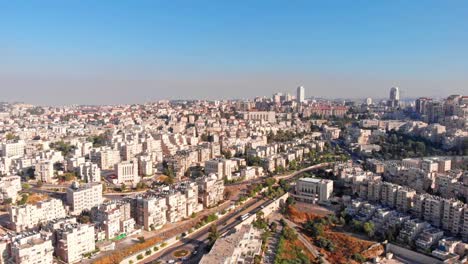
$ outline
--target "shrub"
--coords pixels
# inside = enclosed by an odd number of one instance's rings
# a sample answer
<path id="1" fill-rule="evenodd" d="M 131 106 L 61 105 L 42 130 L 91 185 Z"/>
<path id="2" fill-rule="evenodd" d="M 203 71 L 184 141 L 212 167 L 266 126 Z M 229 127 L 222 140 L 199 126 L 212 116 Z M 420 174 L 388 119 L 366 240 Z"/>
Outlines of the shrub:
<path id="1" fill-rule="evenodd" d="M 139 260 L 143 259 L 143 255 L 139 254 L 138 256 L 137 254 L 137 260 Z"/>

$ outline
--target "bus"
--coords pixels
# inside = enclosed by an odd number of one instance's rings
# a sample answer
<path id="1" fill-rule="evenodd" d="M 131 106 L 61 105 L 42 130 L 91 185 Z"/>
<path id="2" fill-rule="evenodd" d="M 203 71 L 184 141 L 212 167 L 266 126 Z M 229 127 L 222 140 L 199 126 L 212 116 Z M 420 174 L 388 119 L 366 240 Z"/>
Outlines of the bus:
<path id="1" fill-rule="evenodd" d="M 250 215 L 250 213 L 247 213 L 239 217 L 240 220 L 243 221 L 249 217 Z"/>

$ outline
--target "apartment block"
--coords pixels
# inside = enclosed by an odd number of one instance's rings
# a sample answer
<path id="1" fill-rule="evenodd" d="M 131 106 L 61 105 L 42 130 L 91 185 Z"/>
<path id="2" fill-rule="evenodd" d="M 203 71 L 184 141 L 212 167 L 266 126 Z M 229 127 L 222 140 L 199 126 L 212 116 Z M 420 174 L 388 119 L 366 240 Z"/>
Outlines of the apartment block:
<path id="1" fill-rule="evenodd" d="M 431 224 L 436 227 L 441 227 L 442 222 L 443 206 L 443 200 L 439 197 L 438 196 L 426 195 L 424 202 L 424 212 L 423 219 L 427 221 Z"/>
<path id="2" fill-rule="evenodd" d="M 166 213 L 167 217 L 167 221 L 173 223 L 180 221 L 187 217 L 187 199 L 185 195 L 182 193 L 177 191 L 175 192 L 169 193 L 166 197 L 166 201 L 167 209 Z"/>
<path id="3" fill-rule="evenodd" d="M 56 181 L 53 179 L 54 175 L 54 171 L 53 162 L 48 160 L 42 160 L 35 165 L 35 175 L 37 179 L 45 183 L 53 183 Z"/>
<path id="4" fill-rule="evenodd" d="M 384 182 L 382 185 L 381 190 L 381 200 L 380 200 L 383 205 L 386 205 L 393 208 L 396 207 L 397 199 L 397 192 L 400 187 L 399 185 L 393 184 L 388 182 Z"/>
<path id="5" fill-rule="evenodd" d="M 199 200 L 203 205 L 206 209 L 207 208 L 215 206 L 224 199 L 224 183 L 222 180 L 218 180 L 215 175 L 212 175 L 204 177 L 198 179 L 199 195 Z"/>
<path id="6" fill-rule="evenodd" d="M 0 144 L 1 156 L 10 158 L 11 157 L 20 157 L 24 156 L 25 152 L 25 142 L 23 141 L 19 141 L 17 142 L 8 142 Z"/>
<path id="7" fill-rule="evenodd" d="M 230 160 L 222 159 L 215 159 L 211 160 L 205 161 L 205 173 L 208 175 L 213 173 L 217 175 L 220 180 L 225 179 L 223 178 L 230 179 L 231 179 L 232 175 L 231 169 L 232 167 L 231 162 Z"/>
<path id="8" fill-rule="evenodd" d="M 54 247 L 53 247 L 51 238 L 52 234 L 45 232 L 37 233 L 39 232 L 28 232 L 26 233 L 21 233 L 12 239 L 11 248 L 11 256 L 13 263 L 20 264 L 50 264 L 54 262 L 53 257 Z"/>
<path id="9" fill-rule="evenodd" d="M 78 182 L 74 182 L 66 191 L 67 203 L 70 207 L 71 213 L 75 215 L 79 215 L 83 210 L 90 210 L 91 208 L 100 204 L 103 202 L 103 198 L 102 194 L 103 188 L 101 183 L 89 183 L 80 185 Z"/>
<path id="10" fill-rule="evenodd" d="M 98 165 L 91 162 L 87 162 L 80 164 L 77 169 L 78 175 L 82 180 L 88 183 L 96 182 L 100 182 L 101 180 L 101 171 Z"/>
<path id="11" fill-rule="evenodd" d="M 121 161 L 120 153 L 118 150 L 114 150 L 109 148 L 104 148 L 106 149 L 97 150 L 93 150 L 90 155 L 91 159 L 92 162 L 97 164 L 100 168 L 101 170 L 105 170 L 110 169 L 115 165 Z"/>
<path id="12" fill-rule="evenodd" d="M 93 225 L 83 224 L 68 224 L 55 231 L 56 233 L 56 241 L 55 252 L 57 256 L 64 261 L 68 263 L 76 263 L 82 260 L 84 254 L 89 253 L 95 250 L 95 231 Z"/>
<path id="13" fill-rule="evenodd" d="M 249 225 L 244 225 L 235 233 L 219 239 L 216 242 L 209 253 L 204 255 L 199 264 L 226 263 L 253 263 L 256 255 L 261 256 L 261 247 L 262 243 L 261 236 L 261 231 Z"/>
<path id="14" fill-rule="evenodd" d="M 458 234 L 462 231 L 463 223 L 463 211 L 464 205 L 462 202 L 455 200 L 451 200 L 443 199 L 443 212 L 442 225 L 442 229 L 450 231 L 453 234 Z"/>
<path id="15" fill-rule="evenodd" d="M 412 189 L 406 187 L 402 187 L 397 190 L 396 206 L 395 206 L 398 211 L 403 212 L 408 212 L 413 206 L 413 198 L 416 194 L 416 191 Z"/>
<path id="16" fill-rule="evenodd" d="M 6 199 L 10 199 L 14 202 L 16 201 L 18 196 L 18 192 L 20 192 L 22 188 L 21 183 L 21 177 L 19 176 L 14 175 L 10 176 L 0 177 L 0 202 L 4 202 Z"/>
<path id="17" fill-rule="evenodd" d="M 137 197 L 131 200 L 132 208 L 132 215 L 138 225 L 142 225 L 145 230 L 152 230 L 160 228 L 167 223 L 167 202 L 165 196 L 145 194 Z"/>
<path id="18" fill-rule="evenodd" d="M 36 228 L 39 223 L 44 223 L 55 219 L 62 218 L 66 217 L 67 214 L 64 206 L 61 200 L 55 199 L 50 199 L 42 201 L 35 204 L 27 204 L 19 206 L 11 206 L 9 209 L 8 219 L 10 228 L 18 232 L 23 231 L 30 229 Z"/>

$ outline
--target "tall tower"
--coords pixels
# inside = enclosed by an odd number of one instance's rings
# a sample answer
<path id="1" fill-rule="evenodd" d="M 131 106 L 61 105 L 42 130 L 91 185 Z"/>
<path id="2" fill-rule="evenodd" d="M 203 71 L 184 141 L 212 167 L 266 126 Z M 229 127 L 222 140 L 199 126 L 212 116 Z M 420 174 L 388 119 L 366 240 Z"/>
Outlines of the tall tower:
<path id="1" fill-rule="evenodd" d="M 392 87 L 390 90 L 389 102 L 389 106 L 392 107 L 398 107 L 399 105 L 400 95 L 399 88 L 397 87 Z"/>
<path id="2" fill-rule="evenodd" d="M 390 100 L 392 100 L 399 101 L 400 99 L 400 95 L 399 88 L 397 87 L 392 87 L 390 91 Z"/>
<path id="3" fill-rule="evenodd" d="M 297 94 L 296 99 L 298 104 L 300 104 L 304 101 L 305 97 L 305 90 L 303 86 L 299 86 L 297 89 Z"/>

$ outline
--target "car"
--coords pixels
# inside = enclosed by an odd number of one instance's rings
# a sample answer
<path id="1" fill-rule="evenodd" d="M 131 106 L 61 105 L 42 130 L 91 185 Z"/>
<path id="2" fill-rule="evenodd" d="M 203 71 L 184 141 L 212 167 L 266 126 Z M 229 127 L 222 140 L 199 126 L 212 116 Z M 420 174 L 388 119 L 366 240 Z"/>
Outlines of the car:
<path id="1" fill-rule="evenodd" d="M 197 255 L 198 251 L 196 250 L 192 252 L 192 255 Z"/>
<path id="2" fill-rule="evenodd" d="M 175 262 L 175 261 L 171 259 L 172 260 L 170 260 L 166 263 L 170 264 L 174 264 Z"/>

